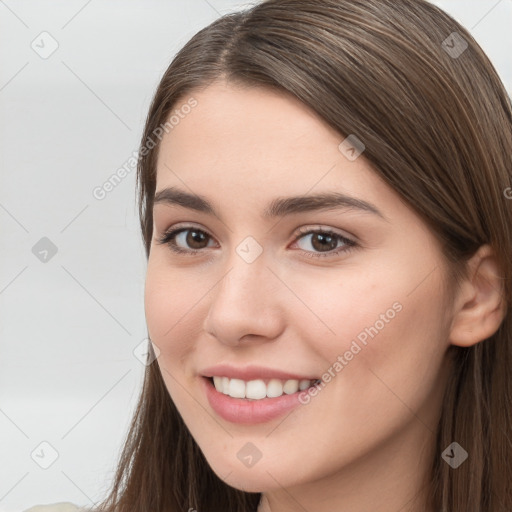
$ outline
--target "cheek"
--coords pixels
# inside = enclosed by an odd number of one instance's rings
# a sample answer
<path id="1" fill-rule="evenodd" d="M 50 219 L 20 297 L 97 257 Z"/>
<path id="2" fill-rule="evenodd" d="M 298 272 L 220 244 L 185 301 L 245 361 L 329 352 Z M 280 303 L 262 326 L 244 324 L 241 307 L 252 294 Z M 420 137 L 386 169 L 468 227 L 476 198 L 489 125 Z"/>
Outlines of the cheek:
<path id="1" fill-rule="evenodd" d="M 429 388 L 433 387 L 446 350 L 447 327 L 444 322 L 439 272 L 433 274 L 419 286 L 414 288 L 423 274 L 412 265 L 409 272 L 403 267 L 394 271 L 378 272 L 360 277 L 351 272 L 332 281 L 304 287 L 304 302 L 311 305 L 321 322 L 313 320 L 318 334 L 315 351 L 326 365 L 327 379 L 342 381 L 344 390 L 356 390 L 360 399 L 364 397 L 371 403 L 384 395 L 392 395 L 388 387 L 414 403 L 426 398 Z M 302 332 L 313 332 L 304 323 Z M 332 378 L 342 374 L 344 379 Z M 339 397 L 341 401 L 347 400 L 347 396 Z"/>
<path id="2" fill-rule="evenodd" d="M 187 401 L 180 397 L 181 387 L 179 383 L 183 381 L 183 373 L 185 369 L 183 363 L 189 350 L 189 346 L 182 330 L 180 320 L 185 313 L 185 306 L 187 299 L 181 291 L 178 294 L 177 290 L 185 290 L 177 284 L 170 274 L 169 270 L 158 266 L 149 261 L 146 278 L 144 300 L 146 321 L 149 335 L 152 341 L 160 350 L 159 358 L 156 360 L 167 390 L 177 405 Z"/>
<path id="3" fill-rule="evenodd" d="M 423 411 L 417 414 L 423 418 L 425 423 L 431 422 L 428 411 L 432 399 L 441 388 L 442 381 L 439 377 L 446 350 L 446 334 L 436 287 L 426 285 L 408 296 L 411 287 L 405 287 L 402 294 L 387 295 L 374 303 L 382 305 L 369 316 L 362 327 L 355 326 L 349 339 L 361 348 L 344 370 L 346 379 L 351 383 L 350 389 L 357 391 L 358 399 L 370 409 L 375 419 L 381 418 L 382 422 L 393 420 L 398 425 L 410 417 L 410 411 Z M 392 304 L 397 307 L 388 308 Z"/>
<path id="4" fill-rule="evenodd" d="M 304 275 L 289 275 L 284 278 L 301 302 L 291 297 L 288 312 L 292 318 L 290 323 L 297 332 L 303 333 L 302 337 L 321 357 L 325 362 L 334 362 L 338 356 L 352 349 L 352 354 L 347 354 L 349 359 L 359 350 L 355 342 L 363 349 L 369 347 L 371 342 L 384 344 L 384 339 L 394 323 L 400 322 L 399 318 L 403 315 L 403 304 L 408 287 L 402 274 L 394 276 L 375 268 L 375 272 L 361 272 L 351 268 L 346 268 L 337 272 L 324 272 L 305 277 Z"/>
<path id="5" fill-rule="evenodd" d="M 180 282 L 180 275 L 159 262 L 154 258 L 149 260 L 146 277 L 144 299 L 146 322 L 151 339 L 158 345 L 161 351 L 173 351 L 178 349 L 183 343 L 173 343 L 180 335 L 182 319 L 186 320 L 188 311 L 193 303 L 193 294 L 190 288 Z"/>
<path id="6" fill-rule="evenodd" d="M 160 348 L 160 354 L 157 360 L 168 389 L 173 395 L 179 391 L 176 387 L 176 382 L 171 376 L 177 377 L 180 382 L 185 378 L 189 378 L 192 371 L 191 365 L 197 341 L 203 327 L 203 315 L 205 315 L 205 295 L 211 287 L 211 284 L 199 281 L 193 272 L 185 272 L 174 269 L 166 262 L 159 261 L 160 255 L 156 255 L 148 263 L 145 286 L 144 300 L 146 323 L 151 340 Z"/>
<path id="7" fill-rule="evenodd" d="M 167 280 L 160 274 L 156 272 L 149 266 L 146 278 L 144 300 L 146 322 L 151 339 L 158 344 L 173 325 L 173 304 L 171 298 L 171 293 L 167 285 Z"/>

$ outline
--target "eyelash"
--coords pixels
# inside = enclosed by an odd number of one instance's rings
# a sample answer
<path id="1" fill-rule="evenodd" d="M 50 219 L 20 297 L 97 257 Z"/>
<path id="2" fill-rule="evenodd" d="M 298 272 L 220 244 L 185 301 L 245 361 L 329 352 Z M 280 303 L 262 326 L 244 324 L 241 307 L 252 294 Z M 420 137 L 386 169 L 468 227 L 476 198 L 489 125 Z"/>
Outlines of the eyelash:
<path id="1" fill-rule="evenodd" d="M 332 236 L 339 241 L 343 242 L 345 245 L 339 248 L 323 253 L 316 253 L 309 251 L 302 250 L 308 257 L 317 258 L 338 256 L 341 253 L 347 253 L 359 244 L 343 236 L 328 229 L 315 229 L 299 228 L 298 236 L 294 239 L 293 244 L 306 235 L 320 233 Z M 173 239 L 182 232 L 192 230 L 207 235 L 210 239 L 213 238 L 206 231 L 190 226 L 186 226 L 165 232 L 161 237 L 157 239 L 157 243 L 162 244 L 167 244 L 174 253 L 185 254 L 191 256 L 196 256 L 204 250 L 202 249 L 192 249 L 188 250 L 178 247 Z"/>

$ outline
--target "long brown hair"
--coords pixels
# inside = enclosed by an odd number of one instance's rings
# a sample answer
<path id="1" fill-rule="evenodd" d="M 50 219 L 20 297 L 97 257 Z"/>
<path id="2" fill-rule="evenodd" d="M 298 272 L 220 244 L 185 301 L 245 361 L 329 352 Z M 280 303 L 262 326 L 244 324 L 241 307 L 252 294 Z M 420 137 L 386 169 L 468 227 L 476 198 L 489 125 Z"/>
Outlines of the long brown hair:
<path id="1" fill-rule="evenodd" d="M 506 373 L 512 369 L 511 281 L 512 271 L 512 202 L 504 192 L 512 186 L 512 116 L 510 100 L 492 64 L 467 30 L 443 11 L 423 0 L 267 0 L 241 12 L 224 15 L 199 32 L 180 50 L 164 74 L 150 107 L 141 142 L 138 170 L 140 220 L 147 256 L 150 252 L 157 155 L 163 127 L 167 133 L 174 110 L 187 102 L 194 92 L 221 78 L 238 85 L 271 87 L 294 96 L 312 109 L 342 135 L 355 134 L 365 145 L 364 155 L 378 174 L 424 219 L 440 242 L 453 279 L 450 284 L 452 292 L 465 275 L 466 261 L 483 244 L 491 244 L 504 280 L 505 317 L 495 335 L 469 348 L 451 346 L 455 364 L 446 389 L 431 470 L 430 495 L 435 509 L 452 512 L 510 512 L 512 508 L 512 378 Z M 124 445 L 110 494 L 97 509 L 112 512 L 171 512 L 195 510 L 202 512 L 255 512 L 261 494 L 246 493 L 228 486 L 214 474 L 175 408 L 156 361 L 147 367 L 142 392 Z M 471 455 L 456 471 L 441 459 L 441 452 L 455 440 Z"/>

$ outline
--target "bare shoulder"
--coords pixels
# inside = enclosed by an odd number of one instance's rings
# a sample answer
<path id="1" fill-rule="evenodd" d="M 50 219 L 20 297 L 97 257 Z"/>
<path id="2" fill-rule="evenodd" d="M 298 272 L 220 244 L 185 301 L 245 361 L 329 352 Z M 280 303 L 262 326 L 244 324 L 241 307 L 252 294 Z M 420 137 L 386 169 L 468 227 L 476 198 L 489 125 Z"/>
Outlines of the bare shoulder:
<path id="1" fill-rule="evenodd" d="M 42 505 L 37 505 L 30 508 L 22 512 L 87 512 L 87 509 L 81 508 L 74 504 L 69 502 L 61 502 L 59 503 L 50 504 Z"/>

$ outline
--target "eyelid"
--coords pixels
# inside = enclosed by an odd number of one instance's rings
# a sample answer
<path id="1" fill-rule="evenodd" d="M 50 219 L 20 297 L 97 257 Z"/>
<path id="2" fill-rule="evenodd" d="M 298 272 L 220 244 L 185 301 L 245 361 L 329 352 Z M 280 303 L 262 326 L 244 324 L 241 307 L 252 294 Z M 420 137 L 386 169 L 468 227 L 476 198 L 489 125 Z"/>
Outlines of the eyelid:
<path id="1" fill-rule="evenodd" d="M 356 243 L 356 241 L 352 239 L 352 235 L 347 235 L 336 228 L 319 224 L 314 224 L 304 227 L 300 227 L 293 231 L 301 235 L 307 234 L 318 231 L 325 232 L 330 232 L 352 242 Z"/>

